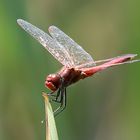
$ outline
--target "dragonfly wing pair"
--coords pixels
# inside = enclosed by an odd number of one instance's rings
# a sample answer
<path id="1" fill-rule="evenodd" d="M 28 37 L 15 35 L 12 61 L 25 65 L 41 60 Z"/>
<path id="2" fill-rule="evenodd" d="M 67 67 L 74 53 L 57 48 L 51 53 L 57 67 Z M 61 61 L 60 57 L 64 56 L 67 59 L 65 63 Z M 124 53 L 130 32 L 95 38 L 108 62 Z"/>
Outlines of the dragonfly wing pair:
<path id="1" fill-rule="evenodd" d="M 68 67 L 76 67 L 80 66 L 80 68 L 82 67 L 86 67 L 95 66 L 95 63 L 91 56 L 80 46 L 68 36 L 62 31 L 58 28 L 54 26 L 50 26 L 49 28 L 49 32 L 51 35 L 51 36 L 46 33 L 40 29 L 33 25 L 21 19 L 18 19 L 17 21 L 20 26 L 27 32 L 43 45 L 57 60 L 65 66 Z"/>

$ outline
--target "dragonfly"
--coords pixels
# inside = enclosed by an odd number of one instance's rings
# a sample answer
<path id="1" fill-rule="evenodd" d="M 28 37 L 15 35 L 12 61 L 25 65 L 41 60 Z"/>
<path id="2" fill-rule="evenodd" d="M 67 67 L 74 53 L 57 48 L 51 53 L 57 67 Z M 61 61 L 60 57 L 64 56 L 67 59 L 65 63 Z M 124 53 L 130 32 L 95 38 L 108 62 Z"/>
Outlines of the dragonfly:
<path id="1" fill-rule="evenodd" d="M 95 61 L 93 59 L 89 53 L 88 53 L 79 45 L 72 39 L 62 31 L 58 28 L 54 26 L 50 26 L 48 30 L 49 30 L 50 35 L 28 22 L 22 19 L 18 19 L 17 22 L 20 26 L 34 38 L 43 45 L 45 49 L 47 49 L 53 56 L 56 59 L 63 65 L 62 69 L 57 72 L 53 74 L 49 74 L 46 79 L 45 82 L 45 86 L 52 91 L 50 92 L 52 93 L 48 93 L 48 95 L 52 96 L 54 101 L 61 104 L 59 106 L 54 112 L 55 116 L 62 112 L 66 107 L 67 100 L 66 95 L 67 95 L 66 90 L 67 87 L 77 82 L 82 79 L 84 79 L 93 75 L 98 72 L 102 71 L 110 67 L 111 67 L 128 63 L 140 62 L 140 58 L 139 60 L 137 60 L 133 58 L 137 56 L 137 54 L 126 54 L 119 56 L 103 60 Z"/>

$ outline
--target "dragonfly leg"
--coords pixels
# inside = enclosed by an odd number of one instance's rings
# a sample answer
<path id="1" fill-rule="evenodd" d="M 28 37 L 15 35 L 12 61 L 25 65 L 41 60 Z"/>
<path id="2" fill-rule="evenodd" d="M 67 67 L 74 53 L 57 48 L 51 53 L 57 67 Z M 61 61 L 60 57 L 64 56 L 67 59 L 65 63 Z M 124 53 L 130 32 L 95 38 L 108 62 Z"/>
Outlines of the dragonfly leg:
<path id="1" fill-rule="evenodd" d="M 59 103 L 61 102 L 58 100 L 60 95 L 60 88 L 55 95 L 54 92 L 48 93 L 47 95 L 53 98 L 51 99 L 49 100 L 52 101 Z"/>
<path id="2" fill-rule="evenodd" d="M 64 90 L 64 94 L 63 97 L 64 95 L 63 104 L 63 109 L 62 107 L 61 112 L 66 108 L 67 100 L 66 91 L 66 87 Z"/>
<path id="3" fill-rule="evenodd" d="M 56 101 L 61 102 L 57 99 L 59 99 L 59 96 L 61 96 L 60 93 L 61 93 L 60 89 L 59 89 L 56 96 L 55 101 L 58 102 Z"/>
<path id="4" fill-rule="evenodd" d="M 57 95 L 52 94 L 55 92 L 53 91 L 49 93 L 46 94 L 49 96 L 55 97 Z"/>
<path id="5" fill-rule="evenodd" d="M 59 107 L 54 111 L 54 115 L 55 117 L 59 114 L 66 108 L 66 102 L 67 104 L 66 100 L 67 102 L 66 97 L 66 89 L 65 87 L 63 91 L 61 91 L 60 95 L 61 93 L 61 95 L 60 99 L 61 97 L 60 102 L 61 103 Z"/>
<path id="6" fill-rule="evenodd" d="M 54 116 L 58 115 L 57 114 L 58 111 L 59 113 L 59 111 L 63 106 L 63 100 L 64 96 L 63 95 L 63 91 L 61 91 L 60 95 L 61 93 L 60 97 L 61 95 L 60 100 L 60 106 L 55 110 L 54 111 Z"/>
<path id="7" fill-rule="evenodd" d="M 61 103 L 61 99 L 62 101 L 61 96 L 61 90 L 60 88 L 55 96 L 55 97 L 56 98 L 51 100 L 58 103 Z M 59 98 L 60 96 L 60 100 Z"/>
<path id="8" fill-rule="evenodd" d="M 54 93 L 54 91 L 46 94 L 50 97 L 56 97 L 56 95 Z M 50 99 L 49 97 L 49 101 L 52 102 L 53 100 L 54 99 Z"/>

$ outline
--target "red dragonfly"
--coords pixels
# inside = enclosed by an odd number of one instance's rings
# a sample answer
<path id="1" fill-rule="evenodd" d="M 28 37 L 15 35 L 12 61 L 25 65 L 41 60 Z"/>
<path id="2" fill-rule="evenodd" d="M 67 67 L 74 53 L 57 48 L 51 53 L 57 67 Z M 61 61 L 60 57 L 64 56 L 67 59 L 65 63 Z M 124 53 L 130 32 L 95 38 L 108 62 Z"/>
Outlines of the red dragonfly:
<path id="1" fill-rule="evenodd" d="M 45 86 L 52 91 L 49 95 L 54 96 L 53 102 L 54 101 L 60 103 L 60 106 L 54 111 L 55 115 L 59 114 L 61 112 L 65 109 L 66 105 L 66 88 L 70 85 L 80 80 L 88 77 L 94 75 L 94 74 L 103 70 L 110 67 L 127 63 L 131 63 L 140 61 L 140 60 L 131 60 L 138 54 L 127 54 L 108 59 L 96 61 L 94 61 L 92 57 L 80 46 L 67 35 L 62 31 L 58 28 L 54 26 L 49 26 L 49 31 L 50 35 L 49 35 L 33 25 L 21 19 L 16 20 L 20 26 L 27 32 L 43 45 L 63 66 L 61 70 L 54 74 L 52 74 L 48 75 L 45 82 Z M 98 65 L 95 64 L 103 62 L 105 63 Z M 57 91 L 56 95 L 52 94 L 56 92 Z"/>

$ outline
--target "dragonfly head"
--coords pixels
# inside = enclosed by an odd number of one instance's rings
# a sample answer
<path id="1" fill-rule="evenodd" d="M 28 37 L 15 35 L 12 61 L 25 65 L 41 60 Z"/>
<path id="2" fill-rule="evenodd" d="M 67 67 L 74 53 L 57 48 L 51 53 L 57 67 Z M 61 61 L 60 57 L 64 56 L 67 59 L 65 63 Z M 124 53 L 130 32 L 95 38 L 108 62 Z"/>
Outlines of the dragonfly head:
<path id="1" fill-rule="evenodd" d="M 59 74 L 51 74 L 49 75 L 48 75 L 45 82 L 45 86 L 49 89 L 53 91 L 56 91 L 59 87 L 61 84 L 61 78 Z"/>

